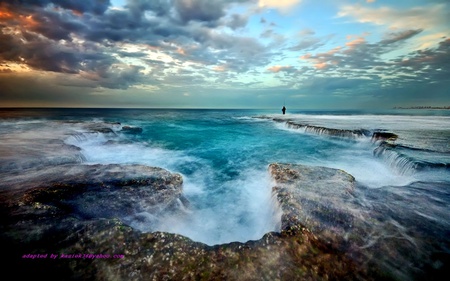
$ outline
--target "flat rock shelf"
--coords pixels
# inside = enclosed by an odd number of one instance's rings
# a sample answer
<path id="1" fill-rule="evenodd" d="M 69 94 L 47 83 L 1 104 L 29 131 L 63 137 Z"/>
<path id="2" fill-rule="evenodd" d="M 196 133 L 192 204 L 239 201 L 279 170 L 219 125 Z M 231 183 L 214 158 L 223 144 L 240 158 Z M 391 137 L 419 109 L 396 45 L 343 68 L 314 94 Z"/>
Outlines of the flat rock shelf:
<path id="1" fill-rule="evenodd" d="M 91 280 L 330 280 L 377 280 L 383 275 L 376 269 L 369 269 L 359 259 L 345 253 L 353 242 L 347 238 L 350 226 L 356 224 L 353 215 L 344 213 L 341 200 L 350 200 L 355 181 L 352 176 L 342 171 L 330 168 L 283 164 L 270 164 L 269 170 L 274 180 L 273 194 L 282 213 L 280 231 L 267 233 L 260 240 L 209 246 L 180 235 L 162 232 L 142 233 L 126 225 L 126 216 L 133 216 L 144 209 L 158 218 L 169 212 L 178 212 L 181 216 L 190 203 L 182 195 L 182 177 L 159 168 L 136 165 L 61 165 L 45 171 L 42 175 L 47 181 L 36 180 L 37 185 L 33 186 L 27 177 L 28 188 L 9 188 L 11 194 L 2 193 L 2 216 L 7 220 L 2 224 L 1 239 L 4 246 L 5 268 L 14 270 L 14 275 L 19 278 L 41 276 L 56 280 L 78 279 Z M 303 199 L 301 189 L 318 195 L 314 203 Z M 326 200 L 321 196 L 328 195 Z M 20 185 L 20 181 L 13 184 Z"/>

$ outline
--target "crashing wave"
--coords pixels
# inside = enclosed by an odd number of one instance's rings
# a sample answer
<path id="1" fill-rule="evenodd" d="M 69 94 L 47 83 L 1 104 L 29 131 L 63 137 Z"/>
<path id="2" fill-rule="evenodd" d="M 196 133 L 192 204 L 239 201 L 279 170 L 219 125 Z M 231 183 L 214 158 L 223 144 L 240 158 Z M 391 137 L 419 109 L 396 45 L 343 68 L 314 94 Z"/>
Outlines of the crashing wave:
<path id="1" fill-rule="evenodd" d="M 276 122 L 281 123 L 285 123 L 285 126 L 290 129 L 299 130 L 305 133 L 313 134 L 318 135 L 322 135 L 340 138 L 350 139 L 373 138 L 374 132 L 364 129 L 354 129 L 356 130 L 342 129 L 330 128 L 321 126 L 306 124 L 298 123 L 291 120 L 282 119 L 278 118 L 273 118 L 262 116 L 256 118 L 263 119 L 269 119 Z"/>
<path id="2" fill-rule="evenodd" d="M 291 129 L 297 129 L 301 130 L 305 133 L 311 133 L 319 135 L 325 135 L 335 137 L 344 138 L 348 138 L 353 139 L 370 137 L 373 133 L 371 131 L 363 129 L 350 130 L 344 129 L 338 129 L 330 128 L 319 126 L 305 124 L 301 124 L 295 123 L 291 121 L 287 121 L 286 126 Z"/>
<path id="3" fill-rule="evenodd" d="M 392 144 L 387 142 L 382 142 L 376 149 L 375 147 L 373 154 L 387 162 L 391 167 L 403 175 L 409 175 L 419 171 L 434 169 L 441 169 L 450 170 L 450 163 L 440 162 L 432 162 L 418 159 L 410 155 L 417 151 L 425 153 L 437 153 L 429 150 L 422 150 L 405 146 Z"/>

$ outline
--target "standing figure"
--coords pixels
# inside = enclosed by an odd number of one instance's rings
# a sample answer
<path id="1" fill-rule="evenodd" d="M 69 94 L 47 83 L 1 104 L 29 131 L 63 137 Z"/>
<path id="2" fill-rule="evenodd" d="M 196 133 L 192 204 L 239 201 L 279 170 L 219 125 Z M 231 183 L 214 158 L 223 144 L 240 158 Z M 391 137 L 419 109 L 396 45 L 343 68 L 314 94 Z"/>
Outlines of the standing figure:
<path id="1" fill-rule="evenodd" d="M 283 115 L 284 115 L 286 110 L 285 106 L 283 106 L 282 111 Z"/>

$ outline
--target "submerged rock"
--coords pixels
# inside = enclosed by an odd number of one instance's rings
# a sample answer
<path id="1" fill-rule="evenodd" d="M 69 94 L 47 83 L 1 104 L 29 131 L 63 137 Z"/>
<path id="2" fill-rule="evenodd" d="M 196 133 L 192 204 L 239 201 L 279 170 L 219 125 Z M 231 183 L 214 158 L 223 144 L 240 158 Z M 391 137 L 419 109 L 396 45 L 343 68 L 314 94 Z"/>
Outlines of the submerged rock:
<path id="1" fill-rule="evenodd" d="M 142 133 L 143 129 L 139 127 L 129 126 L 123 126 L 121 130 L 122 132 L 130 134 L 137 134 Z"/>

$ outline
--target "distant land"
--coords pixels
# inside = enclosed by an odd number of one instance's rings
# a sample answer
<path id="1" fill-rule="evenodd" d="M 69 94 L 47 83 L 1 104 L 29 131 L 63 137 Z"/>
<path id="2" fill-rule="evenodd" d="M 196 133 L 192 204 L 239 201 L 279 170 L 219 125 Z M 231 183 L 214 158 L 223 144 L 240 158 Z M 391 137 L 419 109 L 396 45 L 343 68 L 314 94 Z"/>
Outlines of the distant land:
<path id="1" fill-rule="evenodd" d="M 450 106 L 413 106 L 411 107 L 395 107 L 392 109 L 450 109 Z"/>

